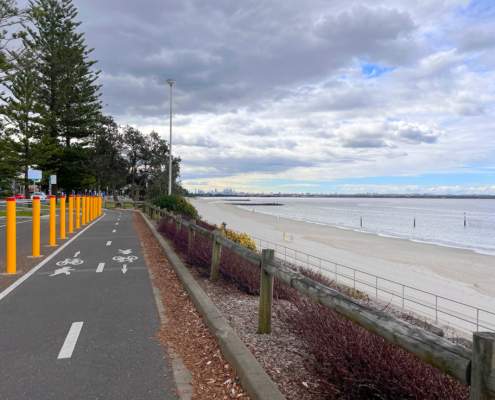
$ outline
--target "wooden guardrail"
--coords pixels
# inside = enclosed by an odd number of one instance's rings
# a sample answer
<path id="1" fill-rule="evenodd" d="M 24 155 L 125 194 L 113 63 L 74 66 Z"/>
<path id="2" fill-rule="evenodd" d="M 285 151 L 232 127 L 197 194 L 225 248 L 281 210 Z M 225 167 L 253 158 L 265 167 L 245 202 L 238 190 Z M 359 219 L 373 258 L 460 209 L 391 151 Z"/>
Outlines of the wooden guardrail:
<path id="1" fill-rule="evenodd" d="M 372 309 L 333 289 L 317 282 L 288 267 L 275 258 L 271 249 L 264 249 L 259 253 L 248 249 L 226 238 L 221 230 L 210 231 L 190 221 L 146 203 L 143 204 L 144 211 L 153 219 L 167 218 L 174 220 L 178 231 L 183 226 L 188 229 L 188 249 L 191 249 L 192 243 L 196 234 L 203 235 L 211 239 L 213 243 L 210 277 L 213 281 L 218 278 L 218 271 L 222 248 L 226 248 L 259 267 L 261 272 L 258 333 L 271 333 L 271 312 L 274 277 L 320 304 L 333 310 L 369 331 L 402 348 L 461 382 L 470 386 L 470 400 L 495 400 L 495 332 L 477 332 L 473 334 L 473 349 L 471 350 L 401 320 L 390 314 Z"/>

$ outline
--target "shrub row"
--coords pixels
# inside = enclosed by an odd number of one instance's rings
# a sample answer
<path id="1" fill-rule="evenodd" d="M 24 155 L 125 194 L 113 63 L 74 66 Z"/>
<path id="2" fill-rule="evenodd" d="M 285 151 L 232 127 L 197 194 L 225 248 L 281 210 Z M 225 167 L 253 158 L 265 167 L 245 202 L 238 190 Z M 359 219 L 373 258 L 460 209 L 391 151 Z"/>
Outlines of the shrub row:
<path id="1" fill-rule="evenodd" d="M 312 356 L 309 367 L 313 368 L 322 379 L 326 395 L 324 399 L 355 400 L 379 399 L 384 400 L 468 400 L 468 388 L 398 347 L 390 344 L 380 337 L 369 332 L 325 307 L 317 304 L 276 280 L 274 291 L 275 297 L 291 301 L 293 307 L 287 307 L 285 318 L 289 326 L 305 341 Z M 259 268 L 227 249 L 222 249 L 220 270 L 223 277 L 236 285 L 240 290 L 253 295 L 259 294 Z M 212 240 L 197 233 L 188 261 L 208 273 L 211 260 Z M 162 220 L 158 230 L 173 241 L 177 249 L 184 253 L 187 249 L 187 233 L 183 228 L 177 232 L 175 223 Z M 303 274 L 328 286 L 334 286 L 334 282 L 329 278 L 309 270 L 300 270 Z M 201 226 L 212 231 L 216 227 L 200 221 Z"/>

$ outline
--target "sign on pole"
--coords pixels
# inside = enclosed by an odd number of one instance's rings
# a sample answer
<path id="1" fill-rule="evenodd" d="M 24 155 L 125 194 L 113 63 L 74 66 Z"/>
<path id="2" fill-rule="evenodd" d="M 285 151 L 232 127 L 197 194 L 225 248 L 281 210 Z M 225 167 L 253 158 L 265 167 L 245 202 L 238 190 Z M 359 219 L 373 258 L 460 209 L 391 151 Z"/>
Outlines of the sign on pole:
<path id="1" fill-rule="evenodd" d="M 50 175 L 50 184 L 52 185 L 56 185 L 57 183 L 57 176 L 55 175 Z"/>
<path id="2" fill-rule="evenodd" d="M 32 169 L 28 169 L 28 179 L 36 181 L 38 181 L 42 179 L 42 171 L 40 170 Z"/>

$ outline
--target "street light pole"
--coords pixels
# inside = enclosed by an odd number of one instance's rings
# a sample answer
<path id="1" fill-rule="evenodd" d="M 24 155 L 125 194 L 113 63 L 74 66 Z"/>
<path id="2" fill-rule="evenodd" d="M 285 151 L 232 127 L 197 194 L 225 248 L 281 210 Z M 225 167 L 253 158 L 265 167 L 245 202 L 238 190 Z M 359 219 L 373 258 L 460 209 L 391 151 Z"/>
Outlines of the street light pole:
<path id="1" fill-rule="evenodd" d="M 170 126 L 169 147 L 169 176 L 168 195 L 170 196 L 172 193 L 172 159 L 173 161 L 172 154 L 172 115 L 173 107 L 172 109 L 173 101 L 173 87 L 176 81 L 172 79 L 168 79 L 167 82 L 169 84 L 170 88 Z"/>

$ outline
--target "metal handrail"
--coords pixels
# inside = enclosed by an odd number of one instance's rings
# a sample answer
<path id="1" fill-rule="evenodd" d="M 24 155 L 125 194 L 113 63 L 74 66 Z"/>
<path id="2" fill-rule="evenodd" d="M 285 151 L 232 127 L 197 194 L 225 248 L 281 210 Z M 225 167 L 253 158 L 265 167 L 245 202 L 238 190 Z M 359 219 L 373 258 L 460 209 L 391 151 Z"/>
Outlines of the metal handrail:
<path id="1" fill-rule="evenodd" d="M 406 302 L 408 302 L 430 310 L 434 313 L 435 322 L 439 323 L 439 315 L 448 316 L 472 325 L 478 331 L 481 329 L 486 329 L 490 331 L 495 331 L 495 325 L 480 318 L 480 313 L 495 317 L 495 313 L 479 307 L 475 306 L 421 289 L 398 282 L 394 280 L 370 273 L 366 271 L 340 263 L 320 257 L 261 238 L 251 235 L 254 240 L 258 241 L 260 249 L 263 247 L 262 243 L 272 246 L 280 254 L 279 258 L 284 259 L 287 263 L 287 258 L 296 264 L 300 263 L 304 266 L 308 266 L 332 274 L 336 277 L 335 283 L 338 284 L 338 277 L 347 279 L 353 283 L 355 289 L 357 283 L 375 290 L 375 295 L 378 300 L 379 293 L 385 293 L 396 297 L 402 301 L 402 310 L 407 309 L 416 313 L 421 313 L 416 309 L 410 309 L 414 307 L 406 307 Z M 439 305 L 439 300 L 462 306 L 474 313 L 475 317 L 471 318 L 464 313 L 454 311 Z M 434 303 L 429 304 L 423 299 L 420 300 L 410 296 L 406 296 L 406 289 L 431 296 L 435 299 Z M 396 292 L 389 288 L 380 288 L 378 284 L 380 281 L 398 286 L 401 290 Z M 356 278 L 356 273 L 363 274 L 373 279 L 373 284 L 362 279 Z M 341 269 L 347 269 L 353 272 L 352 276 L 338 271 L 340 266 Z M 324 265 L 325 263 L 333 265 L 334 269 L 332 270 Z M 310 261 L 311 259 L 318 260 L 318 265 Z M 429 318 L 433 318 L 430 314 L 422 313 Z M 284 250 L 282 254 L 278 249 L 280 248 Z M 303 256 L 306 260 L 301 259 L 298 255 Z M 288 249 L 293 255 L 287 254 Z M 456 326 L 464 331 L 466 329 Z M 457 325 L 450 321 L 451 325 Z"/>

